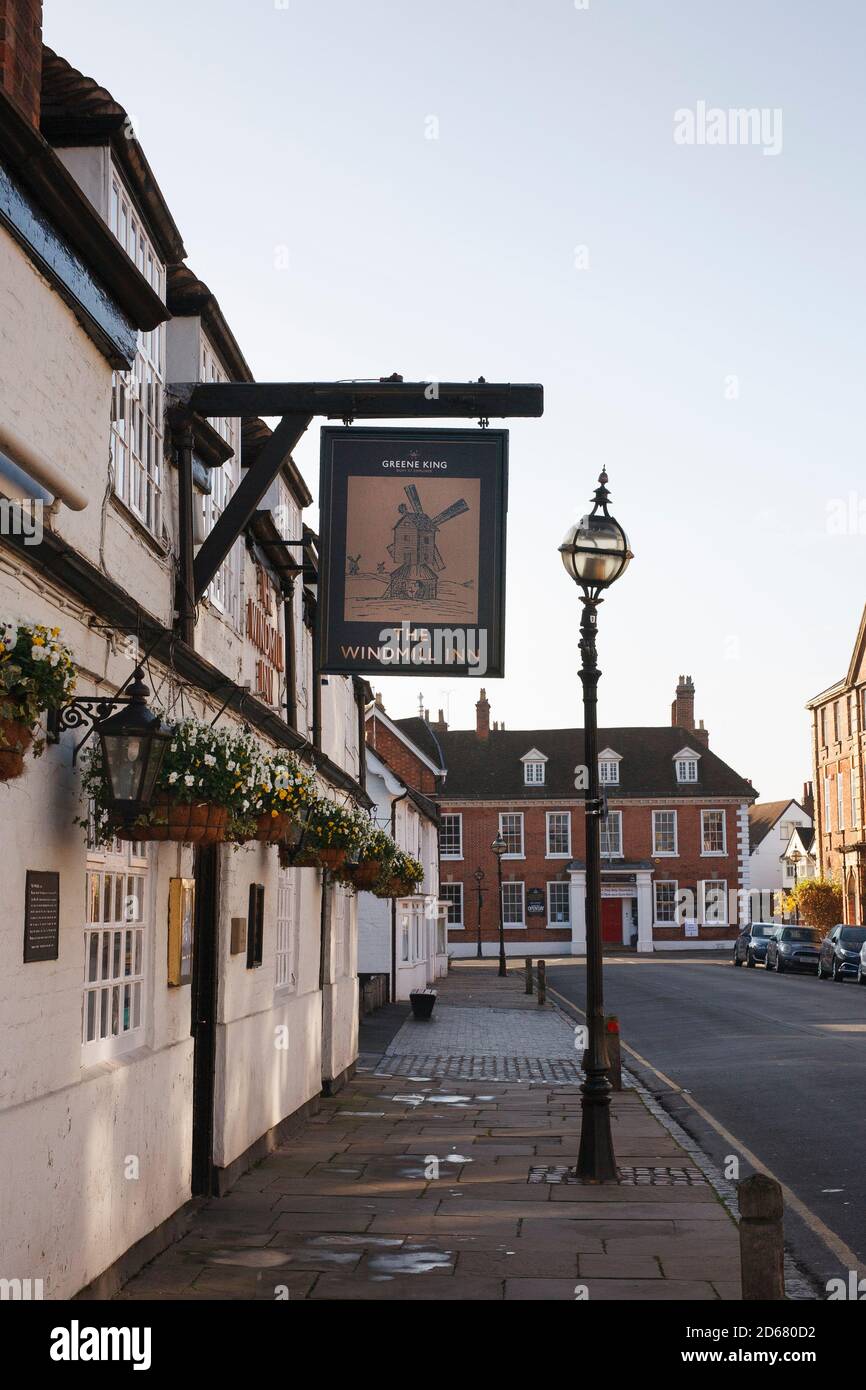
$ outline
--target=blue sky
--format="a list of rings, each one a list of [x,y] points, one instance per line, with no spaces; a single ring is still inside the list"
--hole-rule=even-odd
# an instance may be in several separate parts
[[[806,699],[845,673],[866,594],[866,481],[863,463],[864,143],[861,69],[866,20],[855,0],[656,0],[588,0],[441,0],[436,6],[396,0],[187,0],[121,7],[110,0],[45,0],[45,41],[108,88],[134,116],[140,139],[180,226],[194,271],[211,285],[259,379],[326,379],[402,373],[406,379],[542,381],[547,399],[542,420],[512,422],[506,679],[487,682],[493,717],[524,728],[580,723],[576,596],[556,553],[568,524],[582,512],[602,465],[636,558],[600,612],[600,719],[608,725],[666,723],[678,673],[691,672],[713,748],[770,799],[799,794],[811,767]],[[768,156],[758,144],[676,145],[675,112],[708,107],[782,110],[782,151]],[[452,725],[471,723],[478,682],[390,678],[380,684],[394,716],[447,704]],[[318,473],[318,428],[296,452],[314,491]]]

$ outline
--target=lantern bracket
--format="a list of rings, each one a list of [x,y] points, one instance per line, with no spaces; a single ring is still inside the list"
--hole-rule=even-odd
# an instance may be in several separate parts
[[[80,752],[93,733],[96,725],[106,719],[117,710],[132,703],[134,697],[124,696],[74,697],[53,714],[51,733],[56,741],[62,731],[86,728],[86,732],[73,749],[72,762],[74,767]]]

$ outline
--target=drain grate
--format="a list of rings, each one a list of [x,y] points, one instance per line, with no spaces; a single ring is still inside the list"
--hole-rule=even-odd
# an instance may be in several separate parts
[[[693,1166],[671,1167],[636,1167],[623,1165],[618,1168],[620,1185],[648,1186],[707,1186],[707,1180],[699,1169]],[[573,1167],[559,1166],[534,1166],[529,1169],[528,1183],[552,1184],[582,1183],[582,1179],[578,1178]]]

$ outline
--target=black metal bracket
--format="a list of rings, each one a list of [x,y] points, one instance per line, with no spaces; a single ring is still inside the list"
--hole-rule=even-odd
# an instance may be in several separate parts
[[[585,803],[585,814],[588,816],[596,816],[600,818],[605,818],[608,814],[608,800],[606,792],[602,792],[597,798],[587,799]]]
[[[52,737],[57,741],[62,731],[87,728],[85,735],[74,747],[72,761],[75,767],[79,753],[92,734],[97,723],[103,721],[118,709],[131,703],[132,697],[110,697],[94,696],[74,698],[54,712],[51,722]]]

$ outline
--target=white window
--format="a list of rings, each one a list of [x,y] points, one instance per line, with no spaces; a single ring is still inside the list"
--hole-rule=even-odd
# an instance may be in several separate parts
[[[677,810],[659,810],[652,813],[653,854],[657,856],[673,856],[678,854],[677,841]]]
[[[619,764],[618,760],[605,760],[599,761],[599,780],[602,785],[611,785],[619,783]]]
[[[727,882],[723,880],[706,880],[699,883],[699,900],[702,911],[701,921],[707,925],[726,925],[728,920],[727,907]]]
[[[151,929],[147,845],[116,841],[106,850],[87,849],[82,1052],[82,1061],[85,1065],[120,1055],[143,1043],[146,1017],[146,963],[147,941]]]
[[[220,467],[209,470],[212,492],[201,496],[203,515],[204,535],[208,535],[227,506],[238,484],[240,476],[240,456],[241,420],[236,418],[215,418],[209,421],[233,451],[232,456]],[[236,630],[240,630],[240,579],[242,563],[242,541],[237,539],[220,566],[207,590],[207,597],[214,606],[231,621]],[[229,380],[207,339],[202,337],[199,378],[205,382],[222,382]]]
[[[503,922],[504,926],[525,926],[524,903],[524,886],[523,882],[508,881],[502,884],[502,900]]]
[[[851,824],[852,828],[859,824],[858,787],[858,778],[856,768],[852,765],[850,769],[850,792],[851,814]]]
[[[499,817],[500,834],[505,841],[507,847],[504,858],[524,857],[523,834],[523,813],[501,813]]]
[[[831,779],[828,773],[824,778],[824,797],[825,823],[824,827],[825,831],[830,831],[831,827]]]
[[[115,493],[152,535],[161,537],[162,521],[165,357],[164,325],[160,325],[147,333],[139,332],[135,359],[130,372],[114,372],[112,378],[110,449]],[[110,229],[159,297],[165,300],[165,270],[119,176],[112,169],[109,218]]]
[[[678,758],[676,762],[676,776],[678,781],[683,783],[694,782],[698,781],[698,764],[697,759],[691,758]]]
[[[622,857],[622,813],[618,811],[610,811],[607,816],[602,817],[600,821],[600,854],[605,857]]]
[[[570,905],[570,883],[559,881],[550,881],[547,885],[548,905],[548,926],[564,926],[569,925],[571,920]]]
[[[524,763],[524,781],[526,785],[543,785],[545,782],[545,765],[544,761],[538,760],[531,760]]]
[[[439,895],[441,900],[447,903],[447,922],[449,927],[461,928],[464,924],[463,915],[463,883],[441,883]]]
[[[410,921],[408,913],[404,913],[401,918],[401,962],[409,962],[410,940]]]
[[[276,920],[275,988],[293,993],[297,988],[297,974],[299,923],[298,901],[299,877],[295,869],[282,869],[278,870]]]
[[[844,808],[844,782],[841,768],[837,774],[837,828],[840,832],[845,829]]]
[[[677,895],[678,885],[676,881],[667,881],[659,880],[654,882],[654,921],[659,924],[675,924],[677,920]]]
[[[571,858],[571,820],[569,812],[548,812],[546,816],[547,842],[547,857],[556,857]]]
[[[440,857],[445,858],[462,858],[462,814],[446,813],[441,816],[440,835]]]
[[[703,855],[724,855],[726,851],[725,812],[721,810],[702,810],[701,815],[701,838]]]

